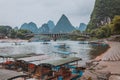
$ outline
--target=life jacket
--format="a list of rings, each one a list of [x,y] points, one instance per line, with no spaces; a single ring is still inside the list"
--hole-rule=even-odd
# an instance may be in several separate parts
[[[3,64],[11,64],[13,62],[11,61],[7,61]]]
[[[35,67],[35,65],[33,64],[29,64],[29,68],[31,69],[34,69]]]

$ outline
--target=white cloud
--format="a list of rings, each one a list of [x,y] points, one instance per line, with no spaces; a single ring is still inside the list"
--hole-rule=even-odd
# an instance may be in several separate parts
[[[24,22],[28,22],[32,21],[36,23],[38,26],[39,27],[44,23],[48,21],[48,20],[52,20],[56,23],[58,21],[62,14],[65,14],[70,20],[73,25],[77,26],[81,23],[79,22],[83,22],[87,23],[89,21],[89,17],[93,8],[95,0],[0,0],[0,24],[6,25],[10,25],[13,26],[13,27],[22,25]]]

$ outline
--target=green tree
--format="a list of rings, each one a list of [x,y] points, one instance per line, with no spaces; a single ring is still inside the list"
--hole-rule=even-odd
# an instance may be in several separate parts
[[[109,23],[108,25],[102,26],[100,29],[106,32],[105,33],[105,35],[104,33],[105,37],[109,37],[111,34],[111,29]]]
[[[111,34],[111,29],[109,25],[106,25],[102,26],[96,29],[92,30],[91,29],[90,35],[91,33],[91,36],[99,38],[106,38],[110,36]]]
[[[81,34],[80,30],[75,30],[71,33],[74,34]]]
[[[25,37],[33,32],[26,30],[21,30],[21,29],[17,31],[17,38],[23,39],[27,39],[29,38]]]
[[[96,31],[96,37],[99,38],[103,38],[107,36],[105,36],[106,32],[104,30],[100,29]]]
[[[0,32],[1,34],[5,34],[6,35],[7,34],[7,30],[2,26],[0,26]]]
[[[17,36],[17,30],[16,32],[13,28],[10,33],[10,38],[16,38]]]
[[[120,34],[120,16],[115,16],[113,20],[111,25],[113,26],[111,26],[113,33],[118,34]]]
[[[9,26],[0,26],[0,34],[2,34],[6,36],[9,36],[9,34],[12,28]]]

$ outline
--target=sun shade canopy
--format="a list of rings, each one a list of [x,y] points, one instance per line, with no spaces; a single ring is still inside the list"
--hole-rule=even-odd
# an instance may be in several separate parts
[[[52,59],[54,60],[49,60],[38,62],[40,63],[36,62],[32,62],[32,63],[40,66],[40,65],[49,64],[53,66],[62,66],[62,65],[74,62],[81,60],[83,59],[76,57],[67,57],[69,58],[64,58],[56,60]]]

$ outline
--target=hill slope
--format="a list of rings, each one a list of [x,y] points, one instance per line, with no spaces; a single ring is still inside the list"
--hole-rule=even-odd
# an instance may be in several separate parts
[[[21,28],[19,29],[28,30],[34,33],[38,33],[38,29],[36,24],[32,22],[28,23],[29,24],[25,23],[21,26]]]
[[[72,26],[72,25],[68,19],[65,15],[62,15],[62,16],[59,20],[55,27],[54,28],[52,32],[55,33],[68,33],[76,29]]]

